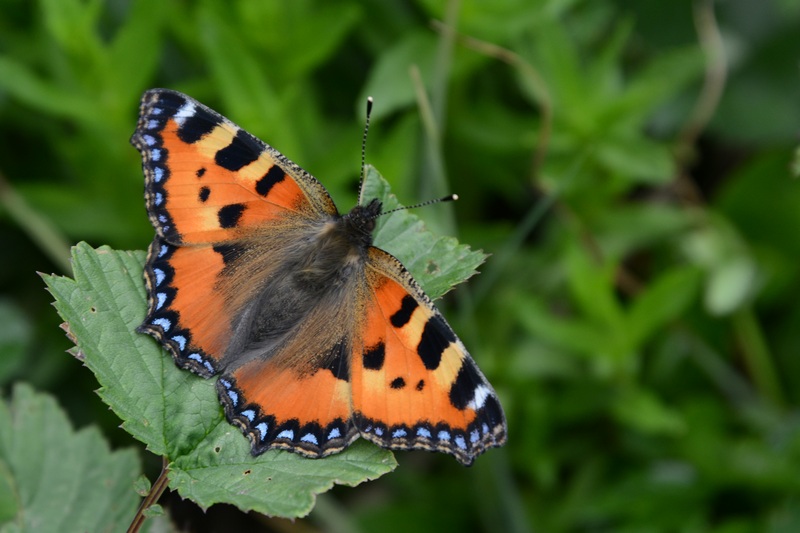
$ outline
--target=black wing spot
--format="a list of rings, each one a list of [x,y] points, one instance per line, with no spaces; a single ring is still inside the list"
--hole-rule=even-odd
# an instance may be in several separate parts
[[[492,427],[502,425],[504,420],[502,409],[497,399],[494,396],[490,396],[485,400],[482,412]]]
[[[456,338],[454,334],[442,317],[438,315],[434,315],[429,319],[424,328],[417,351],[423,363],[428,370],[433,370],[437,369],[440,363],[443,352]]]
[[[385,358],[385,343],[381,342],[372,347],[367,348],[363,355],[363,365],[365,369],[374,370],[380,370],[383,366]]]
[[[226,244],[218,244],[213,246],[213,250],[221,256],[225,265],[228,266],[238,258],[245,251],[240,247],[234,245]]]
[[[401,389],[405,387],[406,385],[405,380],[401,377],[397,377],[390,383],[390,387],[393,389]]]
[[[204,186],[200,189],[198,197],[201,202],[204,203],[208,200],[211,191],[209,187]]]
[[[335,378],[344,381],[349,381],[350,375],[346,346],[343,341],[340,341],[332,347],[324,357],[324,361],[330,358],[330,362],[325,368],[331,372]]]
[[[239,203],[235,204],[229,204],[219,209],[218,216],[220,227],[225,228],[232,228],[237,226],[246,208],[244,204]]]
[[[410,295],[407,295],[403,297],[401,304],[401,308],[390,317],[390,321],[393,326],[397,328],[403,327],[405,325],[409,322],[414,311],[419,305],[417,301]]]
[[[458,409],[464,410],[474,398],[476,387],[484,381],[481,376],[474,363],[468,357],[463,363],[450,390],[449,396],[451,404]]]
[[[219,166],[231,171],[237,171],[258,159],[261,151],[254,146],[248,134],[240,129],[236,134],[229,145],[216,152],[215,161]]]
[[[213,115],[207,111],[196,107],[194,115],[190,117],[185,118],[183,124],[178,128],[177,135],[184,142],[190,144],[198,142],[206,135],[213,131],[220,122],[219,118]]]
[[[415,387],[417,391],[422,391],[424,388],[425,384],[424,380],[420,380]]]
[[[206,168],[204,167],[200,167],[196,172],[196,173],[197,178],[202,178],[206,172]]]
[[[277,165],[273,165],[265,174],[265,175],[256,182],[256,192],[265,197],[268,195],[272,187],[284,180],[286,175],[284,171]]]

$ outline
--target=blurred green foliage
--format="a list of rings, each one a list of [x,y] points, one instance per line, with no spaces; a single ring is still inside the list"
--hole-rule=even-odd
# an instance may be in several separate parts
[[[485,530],[489,531],[788,532],[800,530],[800,321],[798,261],[800,254],[800,185],[791,174],[800,115],[798,72],[800,5],[793,1],[661,2],[657,0],[339,1],[0,0],[0,351],[0,375],[7,393],[13,381],[26,381],[55,394],[78,428],[96,423],[115,447],[133,445],[93,391],[98,385],[78,361],[62,353],[68,346],[36,271],[68,273],[68,244],[80,241],[142,250],[153,237],[144,209],[139,155],[127,144],[136,122],[138,98],[147,87],[164,86],[187,92],[276,147],[323,181],[343,210],[354,204],[365,97],[376,98],[367,156],[406,204],[455,191],[461,201],[417,211],[428,223],[492,254],[480,275],[444,300],[445,313],[499,393],[508,417],[509,443],[464,470],[447,456],[400,452],[398,470],[375,482],[336,490],[312,511],[309,527],[395,531]],[[213,510],[189,528],[200,530],[236,523],[232,509]],[[178,503],[170,499],[165,505],[179,523]],[[158,461],[142,452],[150,477]]]

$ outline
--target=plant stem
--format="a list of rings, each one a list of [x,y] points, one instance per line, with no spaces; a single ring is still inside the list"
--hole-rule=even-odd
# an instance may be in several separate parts
[[[142,502],[128,528],[127,533],[137,533],[143,524],[146,517],[144,513],[154,504],[158,501],[160,497],[168,486],[168,480],[169,464],[166,457],[162,457],[162,470],[158,477],[151,487],[149,492]]]

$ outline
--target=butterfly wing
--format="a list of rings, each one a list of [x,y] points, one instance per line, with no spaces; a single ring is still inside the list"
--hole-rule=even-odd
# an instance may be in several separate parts
[[[153,89],[145,93],[141,101],[139,122],[131,141],[141,153],[146,180],[145,193],[148,214],[159,236],[174,245],[193,244],[213,244],[236,239],[249,228],[276,222],[291,212],[310,217],[338,213],[326,189],[314,178],[273,148],[251,135],[222,116],[186,95],[165,89]]]
[[[471,464],[475,457],[487,449],[505,444],[506,428],[504,414],[494,391],[449,325],[399,261],[386,252],[373,247],[369,249],[366,270],[367,293],[365,297],[364,319],[351,363],[352,398],[355,424],[363,437],[384,447],[395,449],[426,449],[449,453],[466,466]]]
[[[336,215],[337,210],[327,191],[317,180],[272,148],[249,134],[225,118],[186,95],[165,89],[146,91],[141,101],[139,122],[131,142],[141,152],[145,177],[145,195],[148,214],[156,230],[156,237],[150,247],[145,269],[149,303],[148,315],[139,330],[157,338],[172,354],[178,364],[208,378],[217,372],[231,334],[230,317],[235,316],[243,302],[219,287],[219,281],[232,272],[231,263],[247,250],[246,243],[265,233],[281,235],[283,240],[269,239],[261,248],[262,254],[279,249],[303,232],[304,223]]]

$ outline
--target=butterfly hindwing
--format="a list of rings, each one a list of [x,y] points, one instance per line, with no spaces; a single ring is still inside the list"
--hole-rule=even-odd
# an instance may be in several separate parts
[[[280,360],[267,362],[259,360],[244,365],[230,374],[223,374],[218,382],[217,387],[228,418],[240,426],[251,442],[253,453],[258,454],[273,448],[291,450],[309,457],[320,457],[339,452],[359,436],[351,420],[351,404],[346,355],[341,349],[326,367],[318,367],[309,371],[281,364]]]
[[[370,247],[366,276],[370,294],[352,365],[352,386],[354,417],[362,436],[382,446],[395,449],[427,449],[449,453],[465,464],[470,464],[476,456],[490,447],[502,445],[505,440],[505,420],[496,395],[458,338],[432,303],[397,259],[380,249]]]

